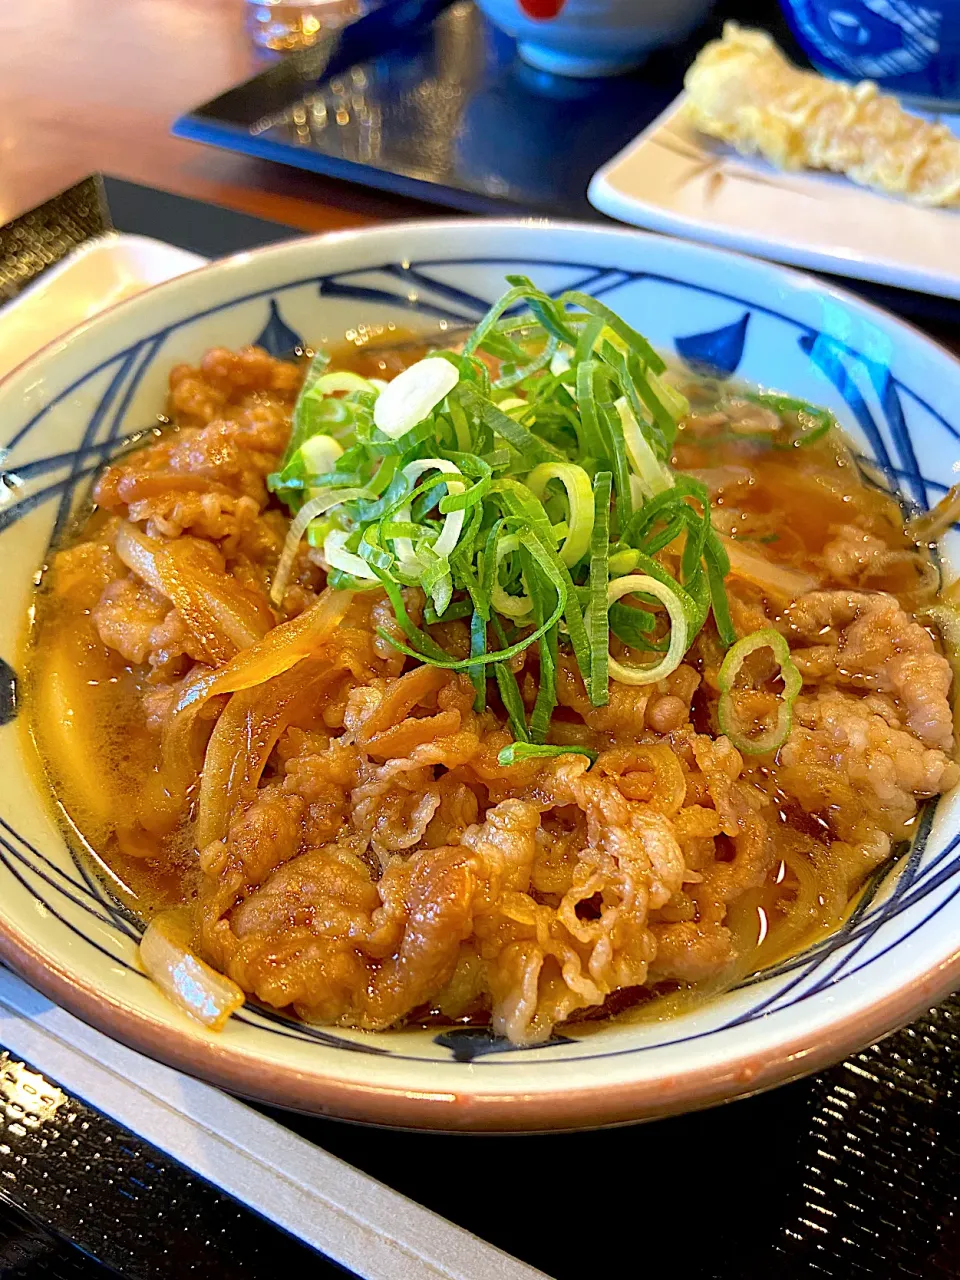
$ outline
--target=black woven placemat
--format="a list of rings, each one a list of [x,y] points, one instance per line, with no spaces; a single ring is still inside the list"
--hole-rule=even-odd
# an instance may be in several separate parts
[[[960,1123],[956,1098],[960,1045],[960,1000],[951,1000],[895,1036],[816,1077],[713,1110],[623,1129],[573,1134],[486,1138],[384,1132],[274,1113],[301,1134],[561,1280],[607,1275],[599,1260],[606,1257],[611,1275],[630,1263],[635,1270],[661,1259],[683,1280],[787,1280],[819,1276],[858,1280],[938,1280],[960,1274],[960,1225],[954,1220],[960,1183]]]
[[[794,1280],[811,1275],[856,1280],[935,1280],[960,1275],[960,1237],[956,1216],[960,1169],[960,1127],[955,1098],[960,1029],[960,1000],[950,1000],[899,1034],[808,1081],[700,1114],[614,1131],[504,1138],[460,1137],[383,1131],[274,1112],[289,1127],[561,1280],[610,1274],[665,1252],[680,1280]],[[272,1280],[278,1268],[319,1278],[344,1273],[16,1059],[0,1053],[0,1278],[86,1280],[108,1269],[139,1280],[216,1276],[224,1280]]]
[[[102,180],[97,174],[75,185],[45,204],[27,212],[0,228],[0,302],[10,299],[39,275],[85,242],[109,229],[110,221]]]
[[[223,1194],[189,1170],[72,1095],[0,1046],[0,1277],[62,1277],[66,1280],[83,1280],[109,1269],[135,1280],[214,1280],[272,1280],[279,1270],[311,1280],[330,1280],[350,1274]]]
[[[883,1280],[892,1276],[931,1278],[960,1275],[960,1229],[956,1216],[960,1179],[960,1121],[957,1092],[960,1063],[960,1000],[952,998],[905,1030],[814,1079],[807,1085],[809,1120],[800,1148],[799,1175],[791,1189],[774,1244],[776,1256],[789,1263],[789,1270],[758,1267],[752,1274],[818,1275]]]

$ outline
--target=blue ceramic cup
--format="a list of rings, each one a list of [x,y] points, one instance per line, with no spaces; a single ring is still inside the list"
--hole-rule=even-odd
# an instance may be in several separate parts
[[[933,110],[960,106],[960,0],[929,0],[929,4],[919,4],[914,0],[780,0],[794,34],[815,67],[824,74],[848,80],[874,80],[886,91]]]

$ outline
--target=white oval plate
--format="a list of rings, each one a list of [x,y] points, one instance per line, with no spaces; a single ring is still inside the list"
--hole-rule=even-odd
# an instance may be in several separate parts
[[[650,126],[598,170],[588,188],[589,201],[600,211],[629,224],[746,252],[804,268],[960,299],[960,209],[925,208],[860,187],[841,175],[807,171],[781,172],[759,157],[740,156],[733,148],[699,132],[685,120],[683,93]],[[940,117],[960,134],[960,116]]]

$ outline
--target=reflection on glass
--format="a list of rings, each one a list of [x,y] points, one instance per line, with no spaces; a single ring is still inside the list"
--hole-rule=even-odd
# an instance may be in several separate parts
[[[637,133],[636,119],[650,119],[672,99],[685,54],[666,55],[638,76],[579,82],[532,69],[517,58],[515,43],[485,21],[471,0],[458,0],[425,31],[414,33],[384,54],[322,79],[322,71],[296,67],[302,90],[251,123],[248,116],[237,122],[255,139],[374,169],[397,178],[439,184],[461,191],[465,208],[483,208],[488,201],[576,216],[591,212],[586,200],[586,185],[602,156],[612,154]]]
[[[292,51],[307,48],[316,42],[325,31],[338,27],[358,16],[360,9],[359,0],[247,0],[247,25],[254,42],[262,47],[277,51]]]

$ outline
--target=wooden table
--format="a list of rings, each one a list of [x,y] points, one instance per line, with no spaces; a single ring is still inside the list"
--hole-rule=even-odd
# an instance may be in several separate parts
[[[245,32],[245,0],[0,0],[0,226],[90,173],[99,171],[224,205],[313,232],[442,213],[436,206],[375,192],[269,162],[243,157],[172,137],[169,130],[175,117],[248,77],[266,63]],[[926,320],[923,328],[960,353],[957,324]]]
[[[436,209],[269,163],[231,155],[169,136],[176,116],[256,72],[263,64],[244,27],[244,0],[11,0],[0,5],[0,225],[93,171],[101,171],[225,205],[308,230],[328,230],[420,215]]]

